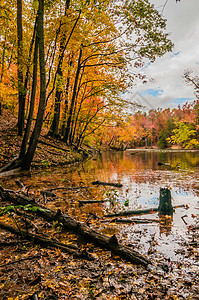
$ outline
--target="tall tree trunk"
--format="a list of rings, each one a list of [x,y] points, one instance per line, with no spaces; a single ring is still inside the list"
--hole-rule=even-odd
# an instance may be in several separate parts
[[[23,97],[24,98],[23,100],[25,104],[26,98],[28,87],[28,83],[29,79],[30,71],[31,62],[33,49],[35,40],[36,32],[37,20],[37,16],[36,18],[34,28],[33,34],[31,42],[29,51],[29,55],[27,63],[27,67],[25,76],[24,80],[23,93]],[[26,110],[26,114],[24,111],[24,118],[25,120],[27,113],[28,115],[29,106],[28,108],[29,104],[29,100],[27,106]]]
[[[83,67],[81,74],[76,92],[75,99],[75,104],[73,110],[73,114],[71,120],[71,128],[69,136],[69,140],[70,144],[73,144],[74,140],[74,138],[76,131],[75,133],[76,127],[76,123],[75,125],[76,118],[78,114],[77,109],[77,103],[78,105],[77,101],[79,93],[81,86],[82,76],[83,78],[84,73],[84,69]]]
[[[0,116],[2,113],[2,100],[3,96],[2,98],[1,86],[3,82],[4,71],[5,61],[5,56],[6,40],[6,32],[5,34],[5,39],[3,45],[2,59],[1,62],[2,67],[1,68],[0,83]]]
[[[33,132],[31,136],[29,146],[27,151],[20,164],[23,169],[29,169],[37,146],[38,140],[42,127],[43,123],[43,119],[45,111],[46,103],[46,81],[45,64],[44,43],[44,0],[39,0],[38,18],[37,21],[37,35],[38,41],[39,55],[40,77],[40,98],[39,105],[36,122],[35,125]]]
[[[24,127],[25,106],[25,100],[23,96],[23,76],[22,57],[22,49],[23,45],[22,43],[23,39],[22,30],[22,0],[17,0],[17,38],[18,42],[17,53],[17,64],[18,70],[17,68],[18,78],[18,125],[18,135],[22,136]]]
[[[79,76],[81,67],[82,47],[83,46],[81,46],[79,54],[78,63],[76,74],[75,81],[74,85],[72,98],[71,101],[67,123],[66,130],[63,140],[67,143],[69,142],[70,143],[71,128],[71,122],[73,113],[74,103],[75,105],[76,94],[78,83]]]
[[[52,136],[58,136],[59,131],[60,113],[61,107],[62,87],[62,83],[63,73],[62,69],[64,54],[65,43],[66,37],[66,33],[63,33],[60,43],[59,56],[59,63],[57,71],[58,78],[56,87],[55,98],[54,114],[52,123],[48,134]],[[65,17],[70,4],[70,0],[68,0],[66,1],[65,12]]]
[[[33,68],[33,78],[32,85],[31,96],[29,112],[27,123],[23,139],[21,146],[20,152],[19,159],[21,159],[24,157],[26,150],[28,140],[30,133],[31,126],[33,118],[34,108],[36,91],[37,83],[37,76],[38,52],[38,37],[36,36],[34,53]]]
[[[55,100],[54,113],[53,117],[53,121],[51,125],[50,129],[48,133],[48,135],[53,136],[58,136],[59,130],[60,115],[61,101],[62,91],[61,87],[56,86]],[[61,67],[61,65],[58,69],[57,73],[60,79],[63,77],[63,73]]]
[[[63,137],[65,135],[66,125],[66,118],[68,110],[68,101],[69,93],[70,77],[70,68],[69,68],[67,76],[67,81],[65,91],[65,96],[64,107],[62,117],[62,124],[61,133]],[[73,60],[73,53],[71,59],[69,56],[69,66],[72,67],[73,62],[72,58]]]
[[[73,143],[74,143],[74,142],[76,131],[77,126],[80,112],[82,107],[82,103],[83,103],[87,87],[87,84],[85,84],[85,86],[82,98],[79,104],[79,107],[76,113],[75,119],[73,123],[73,129],[71,135],[72,135],[71,139]]]

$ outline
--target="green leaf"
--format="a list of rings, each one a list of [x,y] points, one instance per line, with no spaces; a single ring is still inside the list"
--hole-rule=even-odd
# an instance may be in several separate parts
[[[129,206],[129,199],[128,199],[124,202],[124,206]]]

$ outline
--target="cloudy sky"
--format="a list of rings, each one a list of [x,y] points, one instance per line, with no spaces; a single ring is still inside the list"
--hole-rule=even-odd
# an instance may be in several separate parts
[[[166,3],[164,8],[163,15],[167,20],[167,32],[171,33],[170,38],[175,45],[172,53],[168,53],[161,58],[158,58],[154,63],[147,66],[143,70],[149,78],[153,78],[153,82],[150,81],[146,84],[138,84],[134,90],[126,95],[127,98],[132,100],[132,98],[142,104],[152,107],[173,108],[188,101],[191,101],[195,99],[193,92],[193,87],[187,86],[182,76],[185,70],[192,69],[197,74],[199,74],[199,0],[182,0],[176,3],[176,0],[164,0],[148,0],[162,13],[163,5]]]

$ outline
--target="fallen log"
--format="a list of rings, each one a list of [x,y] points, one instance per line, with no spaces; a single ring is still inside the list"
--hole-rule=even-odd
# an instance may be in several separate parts
[[[138,252],[118,242],[116,236],[114,235],[110,237],[90,228],[86,225],[73,219],[66,214],[62,214],[60,210],[56,212],[50,209],[40,205],[36,204],[35,200],[31,199],[26,196],[20,194],[5,192],[1,186],[0,189],[0,195],[4,201],[9,201],[17,205],[24,205],[31,204],[36,207],[38,207],[36,214],[40,216],[49,221],[54,221],[58,220],[61,225],[62,223],[62,228],[70,231],[80,236],[85,240],[103,248],[110,250],[114,254],[129,261],[146,267],[151,264],[150,260],[142,255]]]
[[[158,208],[154,208],[152,209],[136,210],[132,210],[116,213],[104,215],[104,217],[113,217],[124,216],[137,215],[148,214],[153,213],[158,211]]]
[[[93,260],[93,257],[89,255],[89,253],[84,250],[82,251],[78,251],[78,248],[74,249],[73,250],[74,245],[73,247],[68,246],[53,239],[50,239],[44,236],[36,234],[33,234],[27,231],[20,228],[20,230],[15,227],[9,225],[0,221],[0,228],[10,232],[18,236],[22,236],[23,240],[24,238],[31,241],[32,241],[37,244],[39,244],[46,247],[51,247],[55,248],[56,247],[62,250],[63,251],[73,255],[76,257],[91,259]]]
[[[77,201],[81,204],[80,205],[88,204],[101,203],[103,203],[109,201],[108,199],[106,200],[79,200]]]
[[[98,181],[94,181],[93,183],[92,181],[92,185],[98,185],[111,186],[118,187],[122,187],[123,185],[119,183],[110,183]]]
[[[159,223],[159,220],[153,219],[120,219],[114,218],[116,219],[113,219],[109,222],[112,223],[117,223],[132,224],[138,224],[153,223],[153,222],[155,223]]]
[[[150,214],[154,213],[159,212],[159,206],[158,208],[154,208],[141,210],[132,210],[126,211],[110,214],[104,215],[104,217],[108,217],[106,218],[113,217],[126,216],[137,215]],[[173,206],[173,209],[184,207],[186,206],[184,205],[180,205],[176,206]]]

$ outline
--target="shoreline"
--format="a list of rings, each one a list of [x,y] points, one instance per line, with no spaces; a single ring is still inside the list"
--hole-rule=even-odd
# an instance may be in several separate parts
[[[197,149],[166,149],[168,148],[162,149],[156,149],[140,148],[137,148],[133,149],[127,149],[123,151],[138,152],[139,150],[139,152],[143,151],[152,152],[199,152],[199,150]]]

